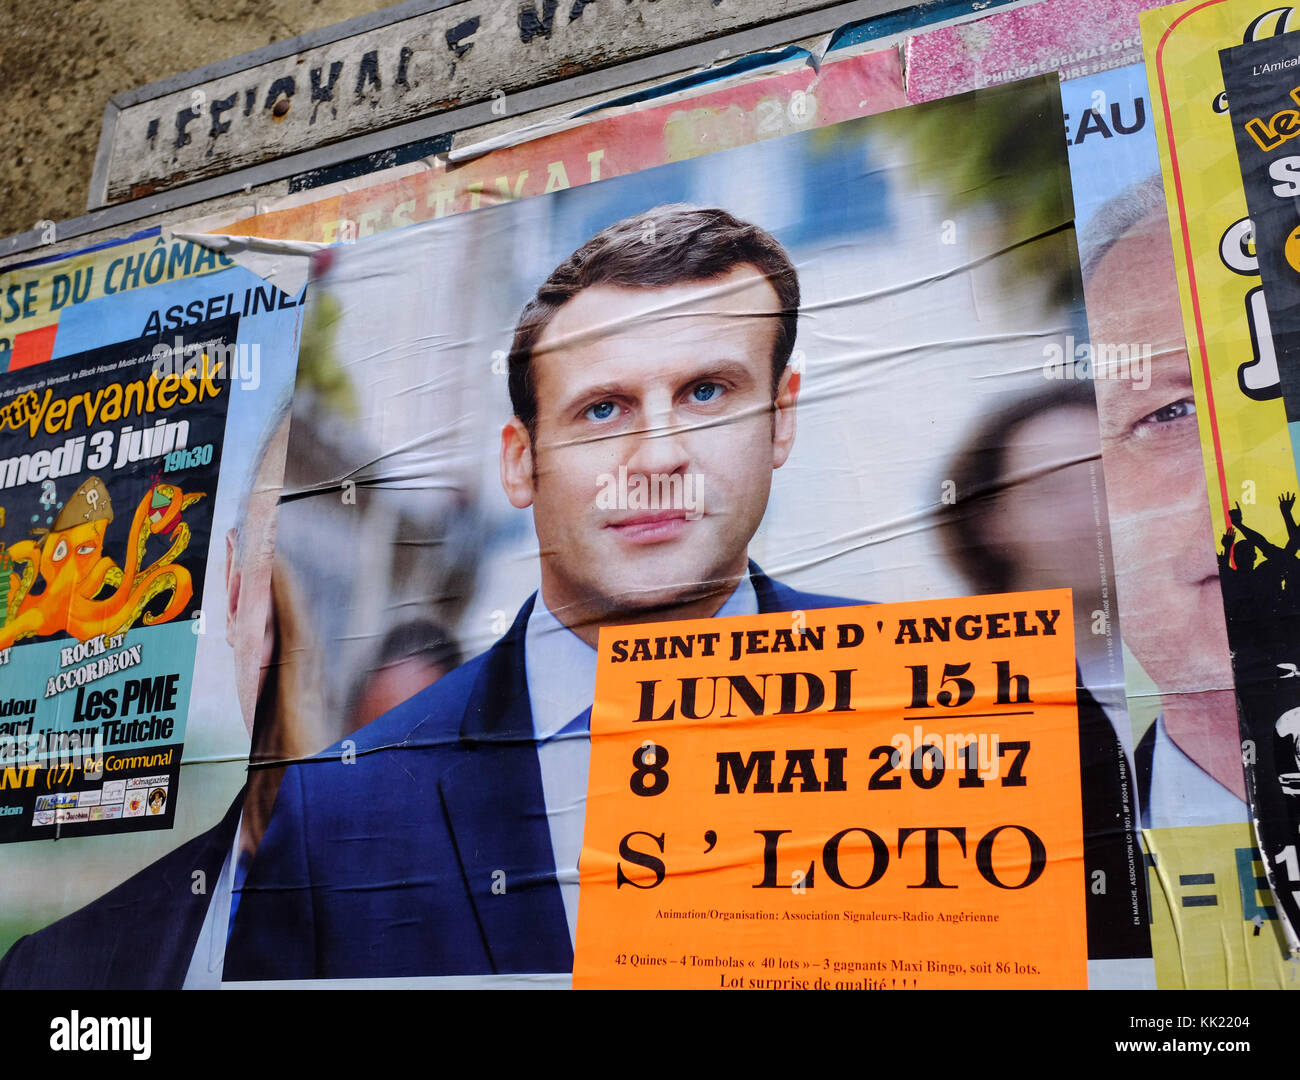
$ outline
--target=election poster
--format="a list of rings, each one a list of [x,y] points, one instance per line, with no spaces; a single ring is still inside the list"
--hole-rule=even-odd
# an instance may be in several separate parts
[[[1246,823],[1148,829],[1142,833],[1152,909],[1151,931],[1157,989],[1222,990],[1296,989],[1296,965],[1290,956],[1253,825]]]
[[[1086,335],[1056,81],[1044,79],[782,137],[359,238],[314,255],[275,546],[303,636],[297,656],[320,671],[320,711],[337,742],[289,768],[238,901],[223,977],[235,985],[360,978],[382,986],[455,976],[482,985],[569,985],[585,929],[587,875],[618,863],[618,837],[583,851],[590,806],[606,807],[597,749],[607,715],[597,688],[599,634],[679,621],[699,634],[703,619],[751,629],[831,626],[817,611],[871,605],[913,621],[1045,611],[1058,631],[1050,643],[1012,640],[1006,675],[1044,679],[1043,713],[1016,730],[985,724],[986,745],[1031,740],[1034,788],[1023,801],[971,795],[969,836],[935,835],[945,867],[965,841],[964,881],[1014,926],[1027,904],[979,874],[985,840],[1002,881],[1063,900],[1070,915],[1053,972],[1077,986],[1143,985],[1151,964],[1095,391],[1062,361]],[[923,786],[941,774],[926,734],[949,731],[907,718],[873,661],[849,732],[814,709],[798,723],[819,776],[845,747],[844,778],[860,791],[876,769],[914,786],[880,829],[939,824],[897,814],[949,805]],[[778,874],[839,831],[873,823],[808,804],[798,845],[777,844]],[[954,944],[950,985],[983,985],[982,963],[1049,964],[967,944]],[[1064,860],[1042,883],[1030,880],[1032,841],[983,817],[1003,806]],[[964,705],[965,655],[952,654],[933,671],[934,700]],[[771,901],[789,909],[839,888],[822,860],[801,897],[787,877]],[[843,837],[842,879],[859,885],[869,873],[870,837]],[[745,720],[712,718],[695,734],[722,752]],[[749,832],[783,828],[748,797],[734,803]],[[920,723],[906,761],[867,755]],[[864,890],[843,890],[853,912],[889,908]],[[1052,606],[1012,599],[1068,589]],[[997,667],[988,667],[979,692],[997,694]],[[632,758],[623,753],[618,782],[626,792]],[[1025,169],[1000,168],[1012,147]],[[754,768],[749,739],[733,748]],[[961,795],[957,764],[942,773]]]
[[[1193,385],[1188,363],[1145,67],[1134,66],[1062,83],[1076,212],[1091,337],[1085,357],[1097,394],[1116,569],[1117,597],[1126,649],[1125,670],[1152,915],[1152,942],[1158,988],[1213,987],[1231,970],[1235,986],[1283,986],[1286,950],[1273,908],[1215,868],[1234,865],[1232,851],[1253,848],[1226,624],[1204,477]]]
[[[0,988],[411,986],[842,990],[1285,987],[1294,985],[1300,710],[1290,563],[1300,547],[1289,386],[1295,109],[1292,10],[1230,0],[1049,0],[908,39],[905,76],[896,50],[845,57],[788,49],[442,156],[7,269],[0,283]]]
[[[1297,475],[1252,223],[1247,208],[1218,51],[1284,31],[1291,11],[1233,0],[1208,2],[1179,4],[1143,13],[1142,25],[1174,258],[1214,532],[1239,711],[1239,751],[1246,770],[1247,797],[1265,871],[1288,947],[1295,952],[1300,876],[1284,777],[1294,768],[1285,718],[1299,705],[1291,678],[1300,644],[1286,582]]]
[[[260,835],[258,803],[273,800],[274,769],[249,774],[249,758],[297,752],[266,702],[280,683],[268,582],[283,451],[273,436],[283,425],[296,372],[300,301],[202,248],[154,237],[29,267],[34,306],[61,294],[61,281],[99,281],[110,267],[115,288],[133,270],[130,286],[56,307],[44,360],[31,354],[0,376],[4,585],[1,682],[6,708],[0,732],[0,840],[0,985],[8,989],[218,986],[233,882]],[[182,248],[214,270],[144,287],[133,279]]]

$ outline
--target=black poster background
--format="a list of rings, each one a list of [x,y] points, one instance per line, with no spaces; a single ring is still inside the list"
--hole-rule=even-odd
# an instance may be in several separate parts
[[[1300,678],[1295,677],[1300,663],[1300,532],[1284,492],[1280,507],[1289,535],[1284,549],[1254,531],[1237,506],[1231,513],[1233,528],[1223,539],[1221,575],[1229,636],[1233,649],[1246,781],[1257,835],[1274,896],[1292,927],[1300,927],[1300,870],[1296,842],[1300,832],[1300,733]],[[1255,356],[1265,364],[1274,355],[1293,443],[1300,414],[1300,257],[1294,266],[1287,261],[1288,240],[1300,226],[1300,145],[1293,141],[1300,128],[1300,34],[1288,33],[1219,52],[1262,287],[1248,295],[1247,304],[1264,302],[1268,319],[1255,322],[1272,340],[1255,340]],[[1225,263],[1251,255],[1245,244],[1240,251],[1220,250]]]

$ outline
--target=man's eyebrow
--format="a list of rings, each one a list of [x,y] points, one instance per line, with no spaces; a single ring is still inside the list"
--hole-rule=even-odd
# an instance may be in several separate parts
[[[1144,359],[1153,382],[1170,389],[1195,389],[1195,383],[1190,369],[1186,363],[1180,365],[1167,360],[1162,361],[1160,354],[1153,354],[1149,360]]]
[[[560,411],[566,414],[581,404],[606,399],[624,399],[632,395],[623,384],[612,382],[594,384],[578,388],[566,399]]]
[[[717,380],[726,380],[741,385],[751,384],[754,380],[750,367],[742,362],[734,360],[718,359],[700,368],[686,372],[681,380],[681,387],[696,383]]]
[[[697,383],[718,380],[730,381],[743,387],[754,382],[754,377],[748,365],[740,361],[720,359],[697,367],[682,367],[681,372],[672,373],[679,390]],[[619,382],[601,382],[578,388],[566,399],[560,411],[566,414],[582,404],[607,399],[625,399],[638,397],[638,392]]]

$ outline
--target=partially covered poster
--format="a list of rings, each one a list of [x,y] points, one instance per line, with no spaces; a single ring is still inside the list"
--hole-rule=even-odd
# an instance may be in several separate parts
[[[771,783],[823,784],[846,746],[844,783],[864,793],[871,775],[911,785],[921,808],[971,802],[1055,791],[1052,890],[1063,880],[1072,922],[1060,968],[1072,985],[1132,985],[1150,962],[1105,501],[1093,386],[1071,376],[1074,341],[1086,339],[1056,82],[1044,79],[765,142],[341,244],[315,257],[276,544],[288,601],[277,618],[298,627],[296,661],[319,672],[316,708],[335,745],[288,768],[268,828],[241,891],[225,965],[226,981],[548,976],[568,984],[592,862],[621,855],[586,830],[599,631],[643,623],[707,619],[797,648],[822,630],[816,609],[888,602],[938,659],[889,719],[835,740],[832,691],[813,703],[802,683],[784,711],[802,713],[808,741],[774,767]],[[1013,913],[1040,896],[1035,841],[992,824],[966,836],[934,828],[906,850],[922,882],[929,859],[965,861],[974,911]],[[872,910],[869,836],[852,831],[836,867],[791,880],[777,839],[787,904]],[[1051,626],[1050,734],[1030,716],[1026,640]],[[953,961],[959,983],[1051,981],[1034,957],[1005,972],[974,948]],[[625,767],[648,794],[678,763],[641,746]],[[975,690],[965,654],[976,614],[993,639]],[[975,693],[1012,714],[995,750]],[[905,709],[954,710],[957,743]],[[699,721],[722,736],[756,711],[752,681],[744,712]],[[851,825],[828,807],[809,807],[826,838]],[[744,752],[735,767],[761,786],[765,757]],[[997,599],[921,610],[924,601],[998,593]],[[1040,590],[1070,590],[1069,602],[1012,601]],[[928,985],[953,985],[954,970],[924,972]],[[866,677],[861,693],[886,701],[883,682]],[[646,649],[683,648],[659,631]],[[888,931],[862,920],[868,940]],[[1001,168],[1013,148],[1023,169]]]
[[[0,892],[0,987],[7,989],[156,989],[219,985],[234,879],[255,848],[274,792],[274,770],[249,773],[248,759],[298,752],[269,701],[282,687],[271,578],[275,512],[283,463],[283,435],[296,365],[302,280],[291,294],[211,251],[160,235],[39,262],[14,273],[29,309],[7,327],[15,342],[0,378],[0,505],[4,512],[0,692],[6,707],[0,726]]]
[[[1245,0],[1190,1],[1142,13],[1141,19],[1186,345],[1205,470],[1240,720],[1238,752],[1246,770],[1246,792],[1265,875],[1272,890],[1278,922],[1293,953],[1300,947],[1300,872],[1285,776],[1295,771],[1294,754],[1285,731],[1300,702],[1293,673],[1300,658],[1300,642],[1289,583],[1297,528],[1293,507],[1299,484],[1253,225],[1248,212],[1218,51],[1265,38],[1284,29],[1291,11]]]
[[[1234,678],[1204,475],[1193,376],[1189,366],[1145,68],[1134,66],[1062,83],[1063,102],[1072,132],[1070,156],[1090,331],[1086,371],[1096,386],[1116,569],[1136,778],[1150,893],[1156,984],[1159,988],[1263,987],[1286,982],[1285,949],[1274,906],[1257,899],[1254,841],[1241,751]]]
[[[211,514],[229,398],[231,361],[239,362],[234,319],[199,325],[179,350],[148,337],[75,354],[5,375],[0,410],[8,455],[0,464],[6,542],[0,560],[0,652],[10,696],[0,742],[0,786],[10,798],[0,822],[0,840],[29,840],[168,827],[174,814],[197,635],[193,621],[203,589]]]
[[[1297,279],[1300,273],[1298,197],[1300,193],[1300,160],[1294,152],[1292,118],[1300,118],[1300,83],[1296,70],[1300,65],[1300,33],[1291,32],[1221,50],[1220,56],[1245,195],[1253,227],[1253,243],[1267,316],[1257,330],[1258,347],[1272,354],[1294,447],[1300,428],[1300,327],[1297,323]]]

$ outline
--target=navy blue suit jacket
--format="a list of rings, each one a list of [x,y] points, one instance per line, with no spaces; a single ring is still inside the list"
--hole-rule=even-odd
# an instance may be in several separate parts
[[[417,976],[572,971],[573,953],[558,883],[536,749],[524,661],[525,628],[535,600],[528,600],[505,636],[490,649],[324,753],[287,769],[267,831],[245,883],[224,969],[226,980]],[[751,577],[762,613],[847,605],[858,602],[798,592],[766,577],[751,563]]]
[[[179,989],[183,985],[220,871],[232,850],[245,796],[242,791],[218,825],[175,849],[95,901],[38,932],[19,939],[0,962],[0,989],[77,989],[98,990]],[[203,870],[207,890],[194,893],[194,871]]]

